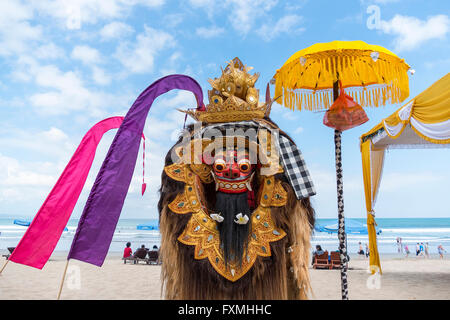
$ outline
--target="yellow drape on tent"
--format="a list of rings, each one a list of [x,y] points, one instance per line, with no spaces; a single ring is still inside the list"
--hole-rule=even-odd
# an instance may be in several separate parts
[[[384,149],[377,150],[372,148],[372,141],[369,139],[361,144],[361,148],[363,171],[364,186],[367,212],[367,220],[370,255],[370,264],[372,273],[378,272],[382,273],[376,238],[376,224],[374,216],[374,206],[380,183],[384,157]]]
[[[437,123],[450,119],[450,107],[449,109],[450,101],[450,73],[449,73],[426,90],[420,94],[414,99],[413,116],[415,119],[423,123]]]

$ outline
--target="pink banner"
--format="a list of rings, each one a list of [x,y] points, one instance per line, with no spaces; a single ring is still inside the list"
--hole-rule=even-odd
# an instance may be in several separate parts
[[[9,258],[11,261],[40,269],[41,270],[50,257],[59,240],[76,204],[84,185],[95,156],[96,149],[104,133],[112,129],[119,128],[123,121],[123,117],[112,117],[99,122],[90,129],[83,138],[80,144],[71,159],[35,217],[17,246]]]

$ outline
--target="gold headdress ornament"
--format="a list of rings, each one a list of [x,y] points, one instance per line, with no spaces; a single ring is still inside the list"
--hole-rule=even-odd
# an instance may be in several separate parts
[[[254,87],[256,82],[259,77],[259,73],[249,74],[252,67],[246,67],[237,57],[228,63],[227,67],[223,70],[220,78],[210,79],[208,81],[213,89],[208,91],[209,103],[206,107],[206,111],[194,110],[181,111],[188,114],[198,121],[209,123],[232,122],[259,119],[269,116],[272,104],[274,100],[270,99],[270,93],[266,92],[266,102],[262,104],[259,100],[259,90]]]

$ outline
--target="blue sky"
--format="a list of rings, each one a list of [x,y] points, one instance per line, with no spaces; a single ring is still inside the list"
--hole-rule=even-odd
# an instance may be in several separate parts
[[[0,0],[0,134],[0,214],[32,217],[40,207],[85,133],[95,123],[110,116],[124,115],[141,91],[160,77],[174,73],[188,74],[198,80],[206,93],[210,86],[206,80],[220,75],[220,67],[237,56],[261,75],[256,86],[263,90],[278,68],[295,52],[315,43],[336,40],[361,40],[386,47],[404,59],[416,72],[410,79],[410,98],[415,96],[448,72],[450,68],[450,3],[443,1],[390,0],[366,1],[295,1],[257,0],[253,1],[169,0],[116,0],[38,1]],[[450,188],[449,149],[431,150],[392,150],[387,153],[380,193],[376,207],[377,217],[449,217],[448,195]],[[122,214],[123,218],[157,218],[156,205],[163,157],[182,128],[184,117],[176,108],[195,107],[191,93],[176,91],[160,97],[153,106],[146,123],[146,172],[147,192],[143,197],[139,194],[142,177],[142,154],[139,155],[135,173]],[[318,193],[312,200],[319,218],[332,218],[337,216],[334,158],[333,130],[322,124],[323,113],[293,112],[280,106],[274,106],[271,117],[293,137],[303,152]],[[343,134],[345,213],[348,217],[365,217],[359,137],[401,105],[389,105],[382,108],[366,108],[370,121]],[[100,143],[90,175],[73,215],[79,217],[93,182],[115,133],[110,131]],[[379,19],[374,19],[374,13],[379,13]]]

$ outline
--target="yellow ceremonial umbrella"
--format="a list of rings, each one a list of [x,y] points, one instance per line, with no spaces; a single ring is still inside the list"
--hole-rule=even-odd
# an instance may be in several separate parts
[[[409,81],[407,72],[410,68],[404,61],[390,51],[380,46],[368,44],[362,41],[335,41],[327,43],[317,43],[292,55],[276,73],[274,77],[275,85],[275,97],[282,97],[281,104],[293,110],[314,110],[328,109],[337,98],[339,94],[339,81],[346,93],[362,106],[380,107],[388,103],[393,104],[403,102],[409,95]],[[346,244],[343,193],[341,153],[341,131],[335,129],[336,172],[337,182],[339,240],[340,246],[342,299],[348,299],[347,276],[347,267],[348,258]],[[374,214],[368,206],[367,219],[369,238],[376,239]],[[369,241],[374,247],[370,248],[370,261],[372,272],[376,271],[372,266],[379,266],[379,257],[376,248],[376,241]]]
[[[327,109],[332,103],[333,93],[333,87],[339,79],[347,94],[351,95],[361,106],[370,106],[375,107],[402,102],[409,96],[409,82],[407,72],[410,68],[404,61],[390,51],[380,46],[368,44],[362,41],[334,41],[329,43],[317,43],[292,55],[276,73],[275,77],[275,97],[282,96],[282,104],[288,108],[302,110],[302,109],[313,110]]]

